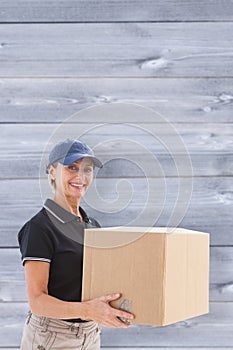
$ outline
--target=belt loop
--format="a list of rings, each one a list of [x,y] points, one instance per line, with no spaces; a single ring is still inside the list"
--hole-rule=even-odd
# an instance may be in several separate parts
[[[76,338],[79,338],[82,334],[82,330],[80,326],[77,326],[77,329]]]
[[[30,310],[28,313],[28,314],[26,322],[27,326],[29,324],[32,314]]]
[[[43,326],[45,322],[45,317],[44,316],[40,316],[40,325]]]
[[[82,328],[81,328],[79,324],[78,327],[76,337],[79,338],[82,336],[83,332]]]
[[[40,326],[44,327],[43,328],[43,332],[46,332],[48,327],[49,322],[49,318],[42,316],[40,316]]]
[[[73,332],[75,331],[76,333],[76,338],[79,338],[82,334],[82,330],[79,324],[77,327],[75,324],[71,323],[70,327],[69,327],[72,333]]]

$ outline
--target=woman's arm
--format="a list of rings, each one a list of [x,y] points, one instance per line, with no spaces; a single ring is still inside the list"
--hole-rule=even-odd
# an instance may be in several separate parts
[[[60,319],[69,319],[78,318],[95,321],[107,327],[128,327],[129,325],[122,322],[116,317],[124,317],[128,319],[132,319],[133,315],[127,312],[113,308],[109,304],[110,301],[118,299],[121,295],[115,294],[105,296],[84,302],[71,302],[63,301],[55,297],[48,295],[48,286],[50,263],[39,261],[25,261],[25,270],[27,290],[28,298],[31,311],[36,315]]]

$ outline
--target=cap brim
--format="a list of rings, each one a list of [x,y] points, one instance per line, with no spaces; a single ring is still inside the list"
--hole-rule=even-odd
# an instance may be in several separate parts
[[[64,165],[69,165],[81,159],[86,158],[90,158],[93,162],[96,167],[102,168],[103,166],[102,162],[98,159],[95,157],[88,154],[75,154],[68,156],[62,159],[58,160],[58,162]]]

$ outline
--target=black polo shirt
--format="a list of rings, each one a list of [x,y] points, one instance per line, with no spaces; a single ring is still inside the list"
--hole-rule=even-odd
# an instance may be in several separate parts
[[[95,219],[88,217],[84,210],[80,207],[79,209],[83,219],[83,221],[77,216],[67,211],[50,199],[47,199],[43,208],[22,227],[18,235],[18,239],[23,263],[28,260],[36,260],[50,263],[49,279],[48,286],[48,294],[62,300],[79,302],[81,301],[82,283],[83,255],[84,228],[100,227],[100,225]],[[85,322],[84,320],[78,319],[67,320],[73,322]]]

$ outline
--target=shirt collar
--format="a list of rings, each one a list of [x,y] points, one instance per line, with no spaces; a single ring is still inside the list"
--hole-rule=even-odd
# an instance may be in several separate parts
[[[44,208],[61,222],[63,223],[67,223],[78,219],[79,217],[66,210],[59,205],[57,203],[50,199],[47,199],[44,204]],[[80,207],[79,206],[79,210],[82,216],[84,222],[88,223],[90,221],[89,218],[84,210]]]

